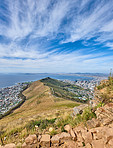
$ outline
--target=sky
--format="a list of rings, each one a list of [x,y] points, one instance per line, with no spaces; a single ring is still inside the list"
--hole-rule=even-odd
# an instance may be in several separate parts
[[[113,0],[0,0],[0,73],[52,73],[74,73],[79,72],[86,73],[84,72],[99,73],[108,73],[113,66]]]

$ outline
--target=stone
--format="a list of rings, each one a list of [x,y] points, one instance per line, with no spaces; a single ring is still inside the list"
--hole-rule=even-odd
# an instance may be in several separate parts
[[[58,134],[60,141],[60,143],[64,143],[65,140],[69,140],[72,139],[71,135],[69,133],[63,132],[60,134]]]
[[[64,130],[65,130],[69,133],[71,129],[70,125],[66,125],[64,126]]]
[[[55,144],[59,145],[59,143],[60,137],[58,135],[54,135],[51,139],[52,146],[53,145]]]
[[[16,145],[13,143],[9,143],[11,144],[7,144],[2,148],[16,148]]]
[[[110,128],[107,127],[96,127],[98,128],[94,128],[89,130],[92,134],[94,140],[98,140],[103,138],[103,136],[105,136],[106,131]]]
[[[93,142],[92,141],[92,136],[91,132],[88,132],[85,130],[82,131],[82,136],[84,140],[85,144]]]
[[[93,140],[92,143],[92,147],[95,148],[104,148],[104,143],[103,139],[98,139],[100,140]]]
[[[72,137],[75,142],[77,140],[77,136],[76,135],[72,129],[70,129],[70,134]]]
[[[50,147],[50,135],[46,134],[44,136],[43,134],[40,140],[40,144],[43,148],[43,146],[48,147]]]
[[[95,111],[98,121],[99,120],[101,124],[101,125],[106,126],[104,125],[109,125],[113,120],[113,103],[109,103],[104,106],[96,109],[98,110]]]
[[[100,125],[100,121],[97,119],[93,118],[92,120],[88,120],[86,123],[87,128],[89,129],[97,127],[101,126]]]
[[[27,144],[25,142],[22,144],[22,148],[27,148]]]
[[[29,135],[25,140],[25,142],[27,145],[30,144],[28,145],[33,144],[37,143],[38,139],[37,141],[37,137],[34,133],[34,135]]]
[[[67,142],[66,140],[63,146],[63,148],[77,148],[77,146],[76,142],[75,142],[71,140],[67,140]]]
[[[113,128],[108,128],[110,129],[105,130],[104,134],[105,132],[104,137],[104,139],[105,143],[109,143],[107,142],[113,138]]]
[[[39,148],[38,144],[34,144],[28,145],[25,143],[23,143],[22,148]]]
[[[84,129],[84,128],[80,126],[73,129],[73,130],[77,137],[77,141],[80,142],[80,141],[83,142],[83,139],[81,131],[85,130]]]
[[[63,133],[59,134],[59,138],[61,139],[65,138],[66,139],[71,138],[70,134],[65,132],[61,132]]]
[[[90,144],[88,142],[85,147],[86,148],[92,148]]]
[[[108,143],[110,146],[113,146],[113,139],[110,139]]]
[[[81,108],[75,107],[73,109],[73,114],[74,116],[83,112],[82,110],[79,109]]]
[[[37,139],[39,143],[42,136],[40,135],[39,134]]]

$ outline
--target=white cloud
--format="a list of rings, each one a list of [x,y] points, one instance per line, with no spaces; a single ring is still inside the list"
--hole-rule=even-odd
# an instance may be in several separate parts
[[[100,43],[104,43],[106,47],[113,48],[113,43],[108,41],[113,38],[113,17],[112,19],[113,11],[113,5],[112,0],[104,1],[106,0],[98,0],[94,1],[86,0],[79,1],[79,0],[43,0],[17,0],[13,1],[7,1],[6,7],[9,11],[5,14],[3,9],[0,12],[3,17],[8,19],[8,23],[4,24],[2,21],[0,24],[0,35],[7,37],[11,42],[7,44],[1,42],[0,45],[0,67],[3,68],[10,67],[16,69],[17,66],[19,70],[25,71],[23,69],[30,70],[39,68],[42,72],[51,71],[61,72],[64,71],[69,72],[74,71],[76,72],[80,70],[91,69],[97,69],[94,67],[99,67],[98,70],[101,70],[99,63],[103,67],[106,65],[109,69],[109,64],[113,64],[111,61],[112,56],[106,55],[106,51],[103,58],[103,53],[93,54],[94,55],[88,54],[81,49],[80,51],[72,52],[69,53],[65,51],[61,51],[60,46],[57,48],[49,44],[52,40],[59,39],[61,44],[83,40],[86,45],[89,46],[91,44],[87,44],[87,40],[93,38],[91,37],[96,37],[95,41]],[[27,40],[25,45],[23,45],[24,40]],[[59,34],[63,34],[63,36],[58,37]],[[96,49],[91,49],[92,52]],[[36,39],[35,44],[33,41]],[[46,43],[42,42],[46,40]]]

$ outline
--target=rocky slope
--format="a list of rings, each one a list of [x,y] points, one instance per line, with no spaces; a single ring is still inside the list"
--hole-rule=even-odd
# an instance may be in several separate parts
[[[23,148],[40,148],[38,147],[49,148],[49,147],[53,148],[57,147],[62,148],[101,148],[113,148],[113,103],[109,103],[104,106],[99,108],[95,111],[97,118],[98,119],[93,119],[86,122],[86,126],[80,126],[73,128],[69,125],[67,125],[63,128],[68,132],[63,132],[59,134],[53,135],[55,136],[51,136],[48,134],[41,134],[43,135],[38,134],[38,130],[36,135],[30,135],[26,138],[24,143],[16,146],[15,144],[9,144],[1,147],[4,148],[15,148],[18,146],[19,148],[19,146]]]

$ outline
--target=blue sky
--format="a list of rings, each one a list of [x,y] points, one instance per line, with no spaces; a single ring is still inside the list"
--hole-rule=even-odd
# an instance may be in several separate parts
[[[113,0],[0,0],[0,73],[9,72],[32,72],[41,73],[46,72],[50,73],[65,72],[102,72],[106,73],[109,72],[110,68],[113,68]]]

